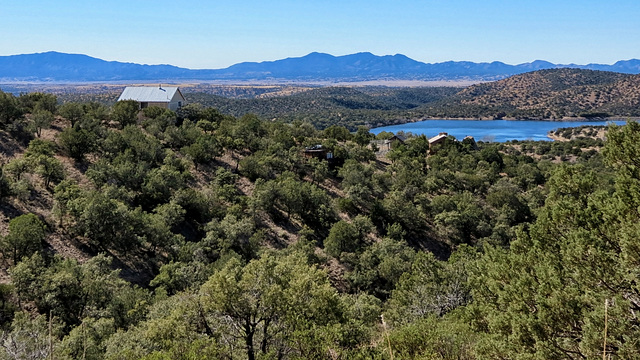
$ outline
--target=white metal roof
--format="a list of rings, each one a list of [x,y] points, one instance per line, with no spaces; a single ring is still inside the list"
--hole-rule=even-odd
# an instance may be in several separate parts
[[[157,87],[145,86],[143,87],[126,87],[117,101],[126,100],[134,100],[140,102],[170,102],[176,94],[179,94],[181,102],[184,98],[177,87]]]
[[[434,142],[438,141],[447,137],[447,135],[445,134],[440,134],[428,139],[428,141],[430,144]]]

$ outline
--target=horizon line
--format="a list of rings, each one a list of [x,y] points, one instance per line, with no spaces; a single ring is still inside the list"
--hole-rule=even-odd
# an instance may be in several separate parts
[[[47,51],[28,53],[4,55],[0,55],[0,58],[7,57],[38,55],[52,53],[66,55],[70,55],[85,56],[107,62],[111,62],[151,66],[170,66],[190,70],[222,70],[240,64],[259,64],[270,63],[292,59],[299,59],[307,57],[314,54],[324,55],[328,55],[334,58],[338,58],[362,54],[369,54],[378,57],[387,57],[402,56],[412,60],[418,62],[428,65],[433,65],[449,63],[462,63],[489,64],[498,63],[510,66],[514,66],[529,65],[538,62],[545,62],[559,67],[582,66],[599,65],[608,66],[612,66],[620,62],[636,61],[640,61],[640,59],[634,58],[618,60],[611,64],[590,62],[586,64],[570,63],[566,64],[554,63],[550,61],[542,59],[536,59],[528,62],[524,62],[516,64],[510,64],[499,60],[487,61],[455,60],[449,60],[438,62],[427,62],[415,59],[401,53],[380,55],[367,51],[358,52],[341,55],[337,55],[316,51],[311,52],[301,56],[291,56],[274,60],[252,61],[244,61],[235,63],[226,67],[218,68],[191,68],[179,66],[167,63],[137,63],[132,61],[120,60],[109,60],[99,57],[83,53],[70,53],[52,50]]]

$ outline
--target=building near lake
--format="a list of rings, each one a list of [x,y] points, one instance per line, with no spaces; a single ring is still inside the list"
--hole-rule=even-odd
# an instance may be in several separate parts
[[[462,143],[465,144],[467,144],[471,149],[475,150],[479,150],[479,148],[473,136],[467,136],[463,139]]]
[[[139,102],[139,108],[143,109],[150,106],[155,106],[169,109],[174,111],[182,107],[187,102],[178,87],[164,87],[160,84],[158,87],[154,86],[126,87],[118,99],[118,101],[125,100],[133,100]]]
[[[377,147],[377,151],[385,153],[389,151],[396,146],[400,144],[404,144],[406,140],[406,137],[402,135],[394,135],[390,138],[385,140],[372,140],[370,143],[370,147]]]
[[[315,158],[321,160],[327,161],[330,167],[341,166],[343,163],[344,159],[336,158],[333,153],[320,144],[315,145],[311,146],[305,148],[302,154],[307,159]]]
[[[317,145],[306,147],[303,152],[303,156],[306,158],[315,158],[323,160],[333,159],[333,154],[322,146],[321,144],[317,144]]]
[[[435,153],[435,152],[440,144],[444,143],[448,136],[448,133],[444,132],[440,132],[439,135],[433,137],[428,139],[429,147],[429,153],[431,154]]]

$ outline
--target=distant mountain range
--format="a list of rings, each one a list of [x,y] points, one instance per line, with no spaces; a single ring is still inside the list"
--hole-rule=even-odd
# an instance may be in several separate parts
[[[400,54],[395,55],[377,56],[367,52],[341,56],[336,56],[315,52],[302,57],[263,62],[247,62],[236,64],[224,69],[200,70],[187,69],[169,65],[145,65],[102,60],[85,55],[53,52],[31,54],[0,56],[0,81],[6,82],[21,81],[59,81],[63,82],[158,80],[211,80],[262,81],[273,80],[309,82],[320,81],[412,80],[475,80],[482,81],[503,79],[510,76],[537,70],[560,68],[572,68],[607,71],[631,74],[640,74],[640,60],[635,59],[617,62],[612,65],[595,64],[581,65],[572,64],[561,65],[539,60],[512,66],[501,62],[481,63],[451,61],[431,64],[417,61]]]

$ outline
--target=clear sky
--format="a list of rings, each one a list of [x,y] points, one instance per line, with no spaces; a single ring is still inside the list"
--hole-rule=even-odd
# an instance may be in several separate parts
[[[107,60],[152,64],[168,64],[191,68],[223,68],[242,61],[265,61],[302,56],[314,51],[343,55],[367,51],[379,55],[404,54],[416,60],[431,63],[451,60],[494,61],[516,64],[540,59],[563,64],[610,63],[640,57],[640,0],[402,0],[268,0],[184,1],[150,0],[0,0],[0,56],[50,51],[85,54]]]

